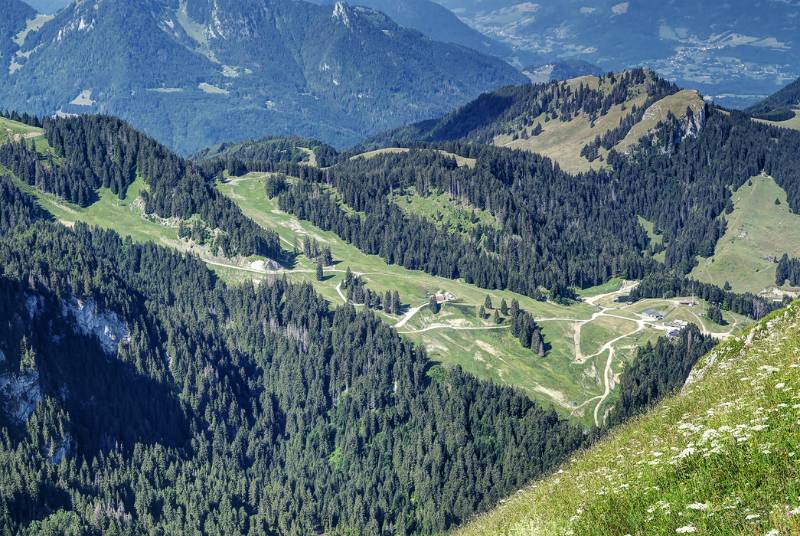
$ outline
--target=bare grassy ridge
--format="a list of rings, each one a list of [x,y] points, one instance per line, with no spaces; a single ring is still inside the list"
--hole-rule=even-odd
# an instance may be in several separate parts
[[[606,167],[605,159],[609,151],[601,147],[600,154],[601,158],[590,163],[581,153],[583,147],[617,127],[621,120],[631,115],[633,106],[642,107],[648,99],[647,91],[643,85],[635,89],[624,104],[614,106],[605,114],[599,117],[592,123],[585,113],[569,120],[557,119],[545,120],[544,114],[536,119],[535,123],[541,125],[544,131],[537,136],[520,137],[521,131],[516,132],[517,137],[507,134],[497,136],[494,140],[495,145],[531,151],[545,155],[558,162],[562,169],[574,173],[596,170]],[[625,152],[651,131],[671,113],[677,117],[684,117],[688,107],[696,114],[700,113],[704,105],[702,98],[696,90],[683,90],[666,97],[649,106],[640,122],[634,125],[623,140],[613,148],[620,152]],[[600,77],[586,76],[566,81],[573,90],[577,90],[580,84],[606,92],[612,87],[607,81],[604,86],[600,86]]]
[[[800,301],[760,321],[748,335],[728,340],[699,361],[682,392],[662,402],[650,412],[616,429],[598,444],[574,457],[554,474],[517,493],[495,509],[455,532],[458,536],[487,535],[612,535],[623,534],[794,535],[800,533],[800,338]]]

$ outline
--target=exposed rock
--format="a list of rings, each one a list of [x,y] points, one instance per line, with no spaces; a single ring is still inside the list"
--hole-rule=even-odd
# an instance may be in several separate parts
[[[12,420],[20,424],[26,422],[41,400],[41,391],[39,383],[39,376],[37,371],[33,370],[25,373],[8,373],[0,375],[0,398],[2,402],[3,408]]]
[[[129,332],[127,327],[114,312],[100,312],[93,300],[83,301],[73,298],[68,301],[62,300],[62,314],[71,316],[75,321],[80,332],[86,335],[91,335],[96,338],[105,352],[112,356],[116,355],[119,344],[129,341]]]

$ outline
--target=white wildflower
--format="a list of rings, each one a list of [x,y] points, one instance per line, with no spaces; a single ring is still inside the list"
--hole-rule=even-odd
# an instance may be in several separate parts
[[[690,524],[676,529],[676,533],[683,534],[689,533],[693,533],[697,532],[697,528]]]
[[[752,520],[754,520],[760,518],[760,515],[758,514],[748,514],[745,519],[749,521]]]
[[[706,503],[701,503],[695,502],[697,503],[692,503],[687,506],[687,509],[704,511],[708,509],[710,504]]]

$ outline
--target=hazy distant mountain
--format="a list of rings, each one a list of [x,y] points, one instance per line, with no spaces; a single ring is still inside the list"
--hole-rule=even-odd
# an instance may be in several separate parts
[[[657,2],[642,0],[565,0],[554,2],[511,0],[439,0],[479,31],[522,49],[540,54],[546,61],[574,57],[602,65],[605,69],[616,70],[641,65],[649,66],[680,85],[697,88],[726,105],[748,105],[770,94],[800,75],[800,2],[784,0],[730,0],[723,2],[672,0]]]
[[[603,69],[586,61],[574,60],[565,60],[538,65],[534,65],[524,68],[522,72],[534,83],[545,83],[551,81],[555,81],[566,80],[580,76],[593,75],[598,76],[604,73]]]
[[[375,10],[343,4],[324,6],[291,0],[144,0],[133,3],[123,0],[99,0],[72,4],[22,41],[9,45],[4,69],[0,69],[0,106],[39,113],[103,112],[120,116],[181,151],[188,152],[224,140],[288,133],[318,138],[339,145],[350,144],[373,132],[437,115],[488,90],[525,79],[505,62],[456,45],[436,42],[412,30],[405,29]],[[25,29],[24,17],[12,23],[11,34]],[[0,0],[0,7],[19,9],[18,0]]]
[[[52,14],[65,7],[70,4],[70,0],[24,0],[31,6],[40,13]]]
[[[26,26],[26,21],[32,19],[35,15],[34,11],[29,6],[18,0],[0,0],[0,7],[2,7],[2,16],[0,16],[0,66],[5,66],[9,65],[10,59],[18,47],[15,41],[19,32],[24,30]]]
[[[511,46],[489,37],[483,34],[464,23],[453,13],[438,3],[430,0],[353,0],[353,4],[366,6],[383,12],[400,25],[420,32],[434,40],[459,44],[487,54],[505,58],[512,56],[513,52]],[[311,0],[316,3],[333,5],[336,1],[328,0]]]

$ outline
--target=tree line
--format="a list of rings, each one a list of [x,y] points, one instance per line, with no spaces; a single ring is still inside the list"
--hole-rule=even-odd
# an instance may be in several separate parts
[[[655,344],[650,343],[638,349],[636,357],[626,368],[621,376],[619,389],[620,397],[609,417],[608,425],[612,426],[623,423],[632,417],[645,411],[667,396],[672,394],[683,386],[696,362],[717,344],[713,337],[702,334],[693,323],[682,330],[679,336],[674,342],[664,337],[659,338]]]
[[[122,200],[125,196],[129,186],[140,176],[149,188],[142,193],[146,212],[166,218],[172,217],[187,220],[196,213],[207,224],[222,231],[217,241],[218,253],[228,256],[243,255],[260,255],[278,259],[283,256],[277,234],[261,228],[243,215],[235,204],[216,191],[213,178],[204,176],[198,167],[172,153],[168,149],[115,118],[88,115],[71,118],[45,118],[40,122],[53,153],[39,154],[32,142],[12,141],[0,146],[0,162],[7,167],[22,181],[81,206],[88,206],[96,201],[98,188],[108,188]]]

